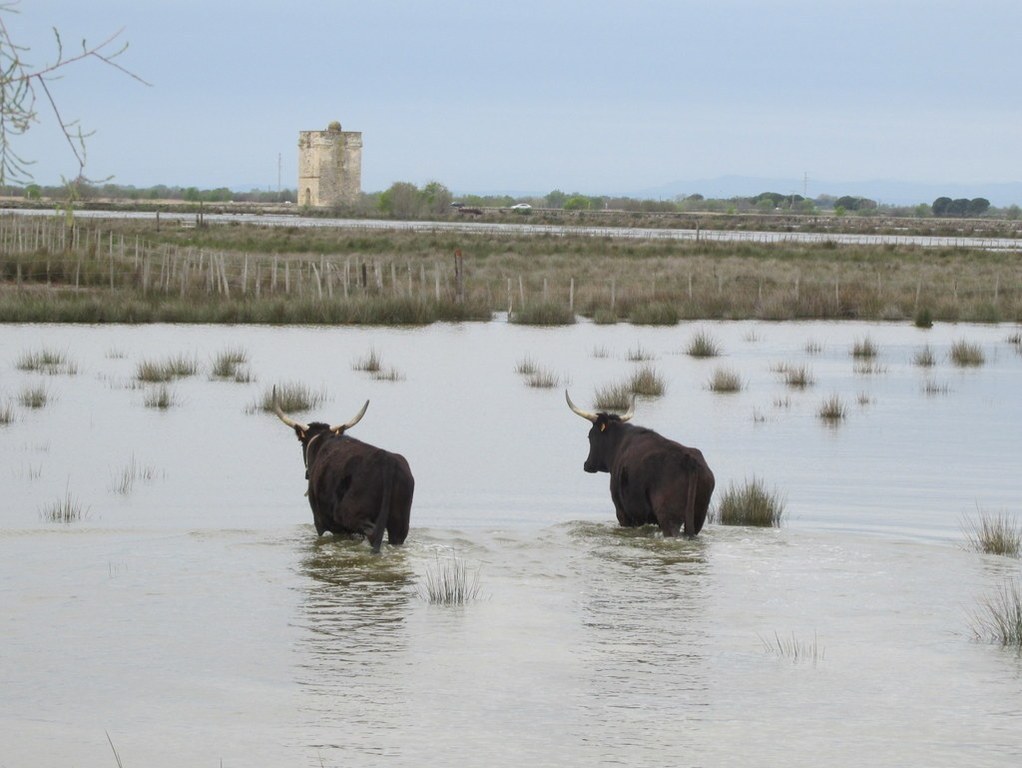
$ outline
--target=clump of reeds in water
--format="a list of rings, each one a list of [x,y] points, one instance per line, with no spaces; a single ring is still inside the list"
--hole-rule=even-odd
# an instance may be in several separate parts
[[[963,367],[977,367],[983,365],[985,361],[985,357],[981,348],[978,344],[961,340],[953,342],[950,351],[950,356],[951,360],[956,366]]]
[[[767,527],[780,527],[785,505],[784,497],[777,491],[769,491],[762,481],[754,477],[740,486],[733,483],[722,493],[711,515],[713,522],[723,525],[733,525]]]
[[[851,353],[854,358],[861,360],[872,360],[876,358],[879,352],[878,347],[868,335],[860,339],[856,339],[853,344]]]
[[[536,388],[551,388],[557,386],[560,381],[560,376],[552,370],[541,365],[533,358],[528,355],[516,362],[515,372],[522,376],[528,386]]]
[[[211,367],[211,375],[217,379],[230,379],[240,383],[248,383],[251,379],[251,374],[247,369],[242,367],[248,362],[248,354],[243,348],[229,347],[214,355]]]
[[[137,481],[150,482],[156,477],[156,469],[151,466],[138,464],[133,453],[128,465],[115,477],[111,487],[113,491],[122,495],[129,495]]]
[[[257,411],[275,412],[275,401],[285,413],[292,413],[308,411],[324,402],[326,398],[322,391],[316,392],[306,385],[299,382],[283,382],[275,385],[264,391],[262,396],[253,409]]]
[[[44,407],[50,399],[46,388],[41,385],[25,387],[18,395],[18,401],[24,407],[32,409],[39,409]]]
[[[822,353],[823,349],[823,345],[821,342],[814,340],[808,340],[804,347],[805,350],[808,354],[815,355]]]
[[[138,381],[146,383],[163,383],[171,381],[177,378],[182,378],[194,375],[198,372],[198,361],[194,358],[181,354],[161,360],[143,360],[136,366],[136,377]]]
[[[162,383],[157,386],[148,389],[144,397],[144,405],[149,408],[164,410],[168,409],[175,404],[176,400],[173,392],[167,384]]]
[[[362,357],[355,360],[352,364],[352,369],[356,371],[376,373],[382,370],[382,358],[375,348],[371,348],[369,352]]]
[[[923,345],[925,346],[915,352],[913,359],[914,364],[921,367],[931,367],[935,365],[935,355],[929,345]]]
[[[626,383],[598,387],[595,393],[595,406],[597,410],[609,412],[613,411],[626,412],[632,404],[632,394],[631,387]]]
[[[845,418],[846,414],[846,408],[839,396],[835,394],[824,400],[821,404],[817,412],[819,417],[827,423],[836,424]]]
[[[661,397],[666,390],[666,385],[662,376],[650,365],[643,365],[631,375],[628,386],[632,394],[648,397]]]
[[[545,303],[531,304],[511,313],[509,319],[510,323],[528,325],[551,326],[569,325],[575,323],[576,319],[574,314],[570,307],[562,304],[547,302]]]
[[[434,605],[463,605],[478,598],[480,591],[478,567],[471,572],[464,560],[457,557],[443,558],[438,554],[432,567],[427,567],[425,578],[418,586],[419,596],[428,603]]]
[[[1007,339],[1006,339],[1008,343],[1012,344],[1021,349],[1022,349],[1022,331],[1016,331],[1008,335]]]
[[[995,513],[979,509],[977,517],[964,520],[962,526],[968,548],[987,554],[1001,555],[1018,558],[1022,549],[1022,525],[1017,518],[1006,511]]]
[[[698,331],[690,341],[685,351],[688,355],[698,358],[707,358],[719,356],[721,352],[720,344],[708,333],[704,331]]]
[[[16,360],[15,365],[19,370],[53,374],[63,373],[74,374],[78,373],[78,366],[63,352],[56,350],[45,348],[41,350],[22,352]]]
[[[43,508],[40,513],[43,520],[59,523],[68,524],[79,521],[87,515],[88,509],[83,507],[80,501],[67,491],[64,497]]]
[[[14,421],[14,410],[10,401],[4,401],[0,406],[0,426],[7,425]]]
[[[972,629],[977,639],[1000,644],[1006,647],[1014,647],[1022,649],[1022,588],[1017,580],[1011,579],[1003,584],[994,596],[981,601],[981,607],[973,614]]]
[[[715,370],[708,383],[708,387],[712,392],[727,394],[739,392],[743,389],[744,383],[741,377],[735,370],[725,367],[720,367]]]
[[[803,364],[801,365],[791,365],[785,366],[783,373],[786,384],[790,387],[800,389],[804,389],[812,385],[815,380],[808,366]]]
[[[632,362],[645,362],[655,360],[655,355],[641,346],[641,343],[627,352],[627,359]]]
[[[398,381],[404,379],[404,375],[394,367],[384,367],[382,358],[375,348],[371,348],[369,352],[364,356],[354,361],[352,365],[353,370],[371,373],[374,380],[391,381]]]
[[[809,662],[815,665],[824,658],[824,650],[819,644],[815,631],[812,640],[799,640],[793,631],[790,638],[781,636],[775,632],[772,639],[759,637],[766,652],[779,658],[790,661],[794,664],[805,662]]]

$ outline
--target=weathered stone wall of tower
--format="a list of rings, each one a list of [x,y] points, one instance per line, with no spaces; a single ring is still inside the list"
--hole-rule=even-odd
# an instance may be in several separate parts
[[[299,161],[298,204],[320,207],[356,203],[361,193],[361,166],[362,136],[361,132],[342,131],[339,123],[334,122],[324,131],[302,131],[299,135]]]

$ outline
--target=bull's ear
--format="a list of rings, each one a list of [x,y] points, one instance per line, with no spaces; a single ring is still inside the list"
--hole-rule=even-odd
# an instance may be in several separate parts
[[[599,426],[600,431],[601,433],[605,431],[607,427],[607,423],[606,421],[602,421]]]

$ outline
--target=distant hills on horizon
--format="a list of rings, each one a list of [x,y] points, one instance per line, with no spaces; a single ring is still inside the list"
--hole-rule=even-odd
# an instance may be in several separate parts
[[[752,196],[764,192],[801,195],[814,199],[821,195],[865,197],[886,205],[905,205],[930,204],[939,197],[962,198],[986,198],[993,206],[1004,207],[1022,203],[1022,182],[976,183],[954,183],[911,182],[881,179],[855,182],[821,181],[809,177],[808,182],[801,178],[763,178],[739,176],[724,176],[710,179],[681,180],[640,190],[628,196],[644,199],[672,199],[680,195],[700,194],[707,198],[728,199],[734,197]]]

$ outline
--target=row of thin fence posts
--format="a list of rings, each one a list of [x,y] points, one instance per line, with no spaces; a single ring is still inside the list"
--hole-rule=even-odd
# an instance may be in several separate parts
[[[357,291],[382,293],[385,289],[385,265],[378,260],[347,256],[342,263],[325,255],[316,260],[303,257],[237,255],[197,248],[149,244],[136,235],[133,243],[112,231],[54,224],[50,218],[0,217],[0,255],[17,255],[16,282],[22,283],[22,264],[25,256],[36,256],[49,279],[51,262],[71,257],[75,263],[73,279],[66,273],[64,282],[80,290],[83,266],[91,260],[96,276],[100,264],[109,288],[134,280],[143,293],[179,291],[182,297],[203,284],[207,293],[230,297],[232,292],[259,297],[264,292],[303,295],[307,292],[321,299],[346,298]],[[416,270],[419,296],[425,295],[429,287],[434,298],[439,302],[448,289],[448,273],[439,262],[434,261],[432,270],[422,261],[415,270],[410,260],[401,271],[396,261],[389,261],[389,283],[394,294],[416,295]],[[456,301],[464,303],[466,294],[464,260],[460,249],[455,252],[453,293]],[[90,284],[98,284],[94,276]],[[431,282],[427,271],[433,272]]]

